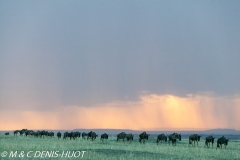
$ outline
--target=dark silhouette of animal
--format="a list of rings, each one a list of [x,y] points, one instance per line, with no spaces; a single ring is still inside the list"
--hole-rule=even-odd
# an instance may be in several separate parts
[[[54,136],[54,132],[50,131],[52,132],[48,132],[47,136],[51,137],[52,139]]]
[[[159,142],[164,143],[162,142],[167,142],[167,136],[163,135],[165,134],[161,134],[157,136],[157,145]]]
[[[217,140],[217,148],[216,149],[220,147],[222,148],[222,144],[224,144],[226,150],[226,147],[228,144],[229,139],[227,139],[223,136]]]
[[[75,139],[75,137],[74,132],[70,132],[68,135],[68,137],[71,139],[69,140]]]
[[[180,142],[181,140],[181,134],[176,133],[172,133],[174,134],[170,134],[168,137],[169,146],[171,141],[173,143],[171,144],[176,146],[177,138]]]
[[[148,135],[145,131],[139,135],[139,142],[142,143],[142,142],[145,143],[145,140],[148,140],[149,134]]]
[[[23,134],[26,134],[24,133],[28,130],[27,129],[23,129],[19,131],[21,137]]]
[[[30,132],[30,130],[26,130],[25,133],[26,138],[28,135],[30,135],[31,130]]]
[[[106,142],[108,138],[108,134],[104,133],[103,135],[102,133],[100,140],[103,142],[105,138]]]
[[[130,141],[130,144],[133,140],[134,135],[130,133],[131,134],[126,134],[126,137],[127,141]]]
[[[92,139],[92,141],[96,139],[97,135],[95,132],[91,131],[88,133],[87,141],[88,139]]]
[[[63,135],[63,139],[65,140],[69,137],[69,133],[67,132],[66,131]]]
[[[119,139],[123,139],[123,142],[125,142],[124,139],[125,139],[127,134],[124,132],[120,132],[122,133],[117,134],[117,141],[118,143]]]
[[[197,134],[192,134],[194,135],[190,135],[189,138],[189,145],[192,144],[193,146],[192,142],[194,142],[194,148],[195,146],[195,142],[197,142],[197,147],[198,145],[198,141],[200,141],[201,136]]]
[[[212,149],[213,147],[214,139],[216,139],[212,136],[208,136],[208,138],[207,136],[205,140],[205,144],[209,149],[210,144],[208,143],[212,143]]]
[[[61,137],[61,133],[59,131],[57,134],[58,139],[62,138]]]
[[[40,137],[43,138],[47,136],[48,136],[48,132],[44,130],[40,131]]]
[[[17,135],[19,131],[20,130],[15,130],[14,132],[14,136],[18,136]]]
[[[80,138],[81,137],[81,133],[77,131],[75,133],[76,138]]]
[[[6,132],[5,135],[9,135],[9,132]]]
[[[39,137],[41,136],[41,132],[38,130],[39,131],[35,132],[34,136],[38,138]]]

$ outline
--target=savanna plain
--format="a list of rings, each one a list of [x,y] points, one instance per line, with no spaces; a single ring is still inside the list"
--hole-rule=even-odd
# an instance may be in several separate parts
[[[134,140],[130,143],[126,141],[124,143],[121,139],[118,143],[115,136],[110,136],[108,140],[102,142],[98,136],[95,141],[89,140],[85,140],[81,138],[74,140],[69,140],[58,139],[56,136],[52,138],[49,137],[41,138],[18,136],[8,135],[8,136],[0,134],[0,159],[3,160],[12,159],[16,160],[23,159],[41,159],[45,160],[56,159],[68,160],[72,159],[93,160],[140,160],[173,159],[181,159],[185,160],[189,159],[214,160],[227,160],[236,159],[240,160],[240,140],[230,140],[226,149],[225,150],[224,145],[222,149],[216,149],[216,141],[212,147],[207,148],[205,145],[205,141],[203,138],[195,147],[188,144],[188,139],[183,139],[177,142],[176,146],[169,145],[167,142],[160,144],[156,145],[156,137],[150,136],[149,140],[142,144],[138,142],[138,137],[134,135]],[[52,156],[49,156],[44,153],[41,158],[38,153],[42,153],[43,151],[47,151],[52,154]],[[15,153],[17,150],[17,154],[13,157],[9,157],[10,152]],[[61,153],[56,157],[53,156],[54,152]],[[4,152],[8,154],[4,158],[1,154]],[[71,153],[75,153],[75,157],[71,157]],[[19,156],[22,151],[24,155]],[[26,154],[30,152],[30,153],[28,158]],[[63,157],[60,154],[64,152]],[[83,155],[82,151],[86,151]],[[69,153],[69,158],[67,153]],[[33,156],[37,153],[37,155]]]

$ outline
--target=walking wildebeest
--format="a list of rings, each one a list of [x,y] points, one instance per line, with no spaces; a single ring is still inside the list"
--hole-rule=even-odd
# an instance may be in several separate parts
[[[91,132],[88,133],[87,141],[89,138],[92,139],[92,142],[95,138],[96,140],[97,134],[96,133],[91,131]]]
[[[58,139],[62,138],[61,137],[61,133],[59,131],[57,134]]]
[[[220,147],[222,148],[222,144],[224,144],[226,150],[226,147],[228,144],[229,139],[227,139],[223,136],[217,140],[217,148],[216,149]]]
[[[192,141],[194,142],[194,148],[195,146],[195,140],[197,143],[197,147],[198,145],[198,141],[200,141],[200,138],[201,136],[197,134],[192,134],[194,135],[190,135],[189,138],[189,145],[192,144],[193,146]]]
[[[157,136],[157,145],[160,141],[162,143],[163,142],[167,142],[167,136],[163,135],[165,134],[161,134]]]
[[[129,133],[131,134],[126,134],[126,137],[127,141],[130,141],[130,144],[133,140],[133,136],[134,138],[133,134]]]
[[[148,140],[149,133],[148,135],[145,131],[139,135],[139,140],[140,144],[141,142],[145,143],[145,139]]]
[[[169,146],[170,144],[170,140],[172,143],[173,146],[175,144],[176,146],[176,142],[178,138],[180,142],[181,140],[181,134],[175,133],[171,134],[168,136]]]
[[[108,138],[108,134],[105,133],[101,135],[100,141],[102,141],[103,142],[105,138],[106,142]]]
[[[207,136],[209,137],[206,137],[205,144],[209,149],[210,144],[209,146],[209,143],[212,143],[212,149],[213,147],[214,139],[216,139],[212,136]]]
[[[123,139],[123,142],[125,142],[124,139],[125,139],[127,134],[124,132],[120,132],[122,133],[117,134],[117,141],[118,143],[119,139]]]
[[[9,135],[9,132],[6,132],[5,135]]]

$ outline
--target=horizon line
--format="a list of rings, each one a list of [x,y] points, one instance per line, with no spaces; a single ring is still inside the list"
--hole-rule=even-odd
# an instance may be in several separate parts
[[[52,131],[61,130],[123,130],[140,131],[200,131],[217,130],[231,130],[240,131],[240,129],[230,128],[152,128],[136,129],[128,129],[112,128],[76,128],[72,129],[28,129],[29,130],[54,130]],[[10,130],[0,130],[0,132],[7,131],[11,131],[20,130],[22,129],[12,129]],[[28,128],[21,128],[23,129],[27,129]]]

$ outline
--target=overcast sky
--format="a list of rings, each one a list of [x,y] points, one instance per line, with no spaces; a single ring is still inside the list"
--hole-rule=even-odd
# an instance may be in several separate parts
[[[173,95],[179,97],[185,97],[189,94],[209,93],[220,96],[231,96],[240,95],[240,1],[236,0],[228,1],[205,1],[179,0],[167,1],[112,0],[90,1],[86,0],[74,1],[53,0],[49,1],[32,1],[28,0],[18,1],[0,0],[0,110],[22,110],[43,111],[65,106],[91,106],[108,103],[115,101],[141,101],[141,95],[151,94],[162,95]]]

